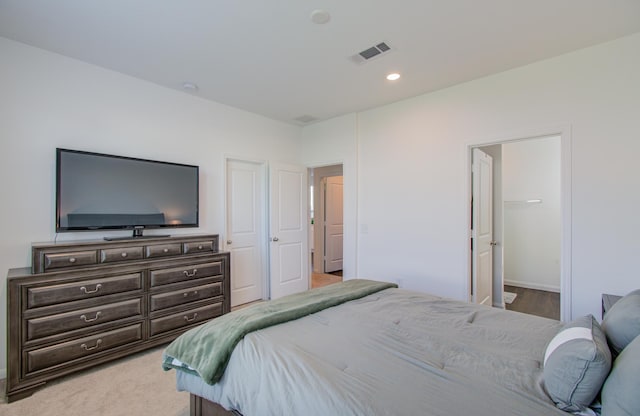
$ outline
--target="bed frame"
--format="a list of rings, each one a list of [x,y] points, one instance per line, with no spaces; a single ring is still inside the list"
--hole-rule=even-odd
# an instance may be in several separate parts
[[[190,394],[190,416],[241,416],[239,413],[231,411],[226,410],[220,405],[216,403],[210,401],[194,394]]]

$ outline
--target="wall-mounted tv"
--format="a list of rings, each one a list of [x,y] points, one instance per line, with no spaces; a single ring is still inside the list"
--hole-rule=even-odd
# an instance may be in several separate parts
[[[58,148],[56,160],[56,232],[91,231],[99,230],[134,229],[133,237],[142,237],[142,229],[161,228],[198,227],[199,221],[199,166],[188,165]]]

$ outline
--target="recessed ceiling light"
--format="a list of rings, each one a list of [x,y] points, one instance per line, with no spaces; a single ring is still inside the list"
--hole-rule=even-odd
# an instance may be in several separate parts
[[[318,9],[314,10],[311,14],[311,20],[313,23],[320,24],[324,24],[330,21],[331,16],[330,15],[327,11]]]
[[[183,82],[182,86],[183,88],[184,89],[188,91],[194,92],[198,91],[199,88],[198,85],[192,82]]]
[[[400,78],[400,74],[398,73],[391,73],[386,76],[386,78],[387,80],[394,81],[398,80]]]

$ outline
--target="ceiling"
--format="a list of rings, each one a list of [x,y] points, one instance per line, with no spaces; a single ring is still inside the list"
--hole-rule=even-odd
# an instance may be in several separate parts
[[[0,0],[0,36],[18,41],[204,98],[284,122],[301,125],[379,106],[534,62],[631,34],[640,31],[640,0],[400,0],[390,1],[366,0]],[[392,50],[360,65],[350,57],[381,42],[386,42]],[[322,25],[312,22],[311,15],[314,10],[323,10],[330,14],[330,21]],[[402,76],[397,82],[387,81],[384,76],[395,70]],[[197,90],[184,90],[184,81],[196,84]]]

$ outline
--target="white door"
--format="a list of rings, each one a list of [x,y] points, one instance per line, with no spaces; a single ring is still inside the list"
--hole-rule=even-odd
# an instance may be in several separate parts
[[[231,307],[264,298],[264,283],[266,279],[266,270],[265,190],[266,176],[263,164],[229,159],[227,163],[227,187],[226,250],[231,253]]]
[[[472,302],[492,306],[493,247],[496,243],[493,239],[493,229],[492,218],[493,214],[492,203],[492,175],[493,169],[491,156],[474,147],[472,157],[472,275]]]
[[[324,223],[325,229],[325,264],[324,269],[326,273],[342,270],[343,266],[343,176],[333,176],[325,178],[324,195],[324,207],[325,219]]]
[[[307,179],[306,168],[300,166],[279,164],[272,164],[270,174],[270,278],[271,298],[275,299],[286,295],[308,290],[309,286],[308,266],[307,215]]]

